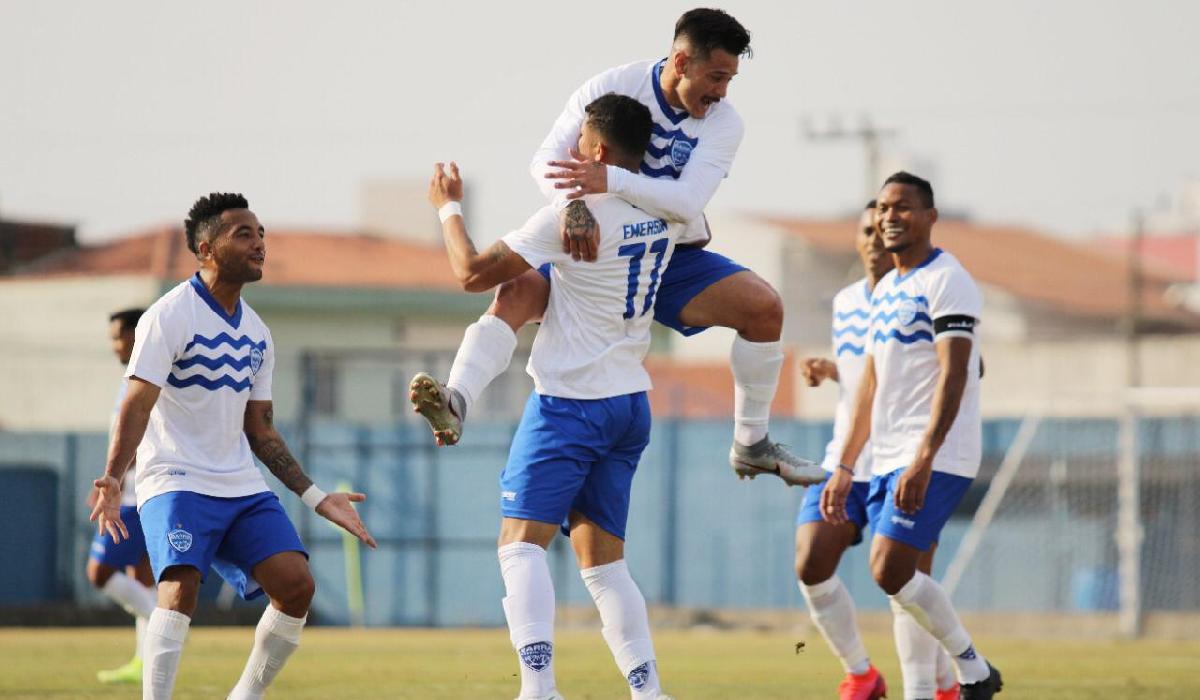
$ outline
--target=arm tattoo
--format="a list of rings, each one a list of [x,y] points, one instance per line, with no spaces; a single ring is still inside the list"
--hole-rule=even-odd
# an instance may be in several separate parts
[[[291,454],[286,445],[273,427],[273,408],[267,408],[263,414],[262,419],[267,429],[264,434],[256,435],[246,434],[253,454],[289,489],[300,496],[313,482]]]
[[[585,203],[580,200],[575,200],[568,204],[564,211],[564,228],[569,237],[573,239],[584,238],[590,235],[591,230],[597,225],[595,220]]]
[[[488,265],[495,265],[504,261],[512,252],[510,248],[502,241],[498,241],[486,251]]]

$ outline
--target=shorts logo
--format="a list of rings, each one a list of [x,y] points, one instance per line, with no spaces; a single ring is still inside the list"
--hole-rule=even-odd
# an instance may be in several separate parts
[[[914,528],[916,524],[914,520],[903,518],[897,515],[892,515],[890,519],[892,523],[903,527],[910,530]]]
[[[250,352],[250,367],[253,374],[257,374],[263,362],[263,352],[257,346],[252,346]]]
[[[525,666],[536,672],[540,672],[549,666],[552,660],[553,646],[551,642],[538,642],[522,647],[519,651],[519,655]]]
[[[515,502],[517,494],[515,491],[503,491],[501,495],[503,500]]]
[[[176,529],[171,531],[167,534],[167,538],[170,545],[176,550],[181,553],[187,552],[191,548],[193,541],[193,536],[188,532],[182,529]]]
[[[693,149],[693,145],[687,141],[680,138],[673,139],[670,153],[673,165],[677,168],[681,168],[685,166],[689,160]]]
[[[641,690],[647,683],[649,676],[649,663],[644,663],[631,671],[627,677],[629,685],[635,690]]]
[[[912,301],[904,301],[897,309],[897,317],[901,325],[910,325],[915,319],[918,311],[918,307],[916,303]]]

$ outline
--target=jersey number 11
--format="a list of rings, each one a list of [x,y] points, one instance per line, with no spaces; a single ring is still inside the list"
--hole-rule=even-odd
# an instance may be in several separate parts
[[[645,242],[622,245],[618,251],[619,257],[630,257],[626,306],[623,318],[628,319],[635,317],[634,300],[637,294],[640,281],[641,262],[646,252],[647,246]],[[646,296],[639,316],[644,315],[653,307],[653,301],[658,285],[660,270],[669,242],[668,238],[660,238],[652,243],[649,247],[650,252],[655,254],[655,261],[651,272]]]

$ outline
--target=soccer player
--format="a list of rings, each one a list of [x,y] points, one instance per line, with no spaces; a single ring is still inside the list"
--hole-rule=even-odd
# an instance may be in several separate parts
[[[184,225],[187,244],[199,261],[200,270],[156,301],[137,323],[135,346],[125,375],[129,384],[117,418],[104,475],[93,482],[100,494],[92,516],[100,531],[119,541],[131,536],[120,516],[121,481],[137,450],[137,500],[151,566],[158,585],[157,605],[150,617],[143,650],[143,699],[170,698],[200,585],[210,565],[247,600],[265,594],[270,602],[258,625],[249,659],[230,699],[261,698],[298,644],[315,588],[303,545],[281,506],[253,462],[252,453],[309,507],[374,548],[374,542],[351,504],[366,499],[362,494],[322,493],[294,459],[274,426],[271,393],[275,350],[271,334],[259,316],[239,296],[244,285],[261,279],[266,256],[265,230],[242,195],[214,193],[195,202]]]
[[[791,486],[817,483],[825,477],[819,466],[797,457],[768,438],[769,413],[784,358],[780,341],[784,308],[778,294],[755,273],[718,254],[703,249],[711,237],[702,211],[731,167],[744,130],[741,118],[725,98],[742,56],[749,54],[750,33],[735,19],[721,10],[695,9],[684,13],[677,22],[668,58],[631,63],[603,72],[588,81],[572,95],[530,164],[535,181],[560,213],[563,239],[574,259],[595,260],[597,222],[583,195],[609,192],[662,219],[688,222],[672,264],[662,273],[654,319],[688,337],[716,325],[738,331],[730,355],[735,383],[735,431],[729,461],[740,478],[775,473]],[[545,310],[550,288],[545,278],[533,271],[499,288],[489,311],[467,329],[439,403],[424,412],[439,444],[454,444],[461,437],[462,423],[487,385],[507,368],[517,342],[515,332]],[[572,155],[587,104],[609,92],[630,96],[649,108],[654,121],[653,136],[637,168],[631,171]]]
[[[97,678],[101,683],[133,683],[141,681],[142,667],[141,649],[147,622],[155,607],[154,579],[150,567],[136,503],[131,471],[126,473],[123,485],[120,516],[130,534],[128,539],[116,542],[103,533],[97,533],[92,542],[86,572],[89,582],[135,617],[135,654],[129,662],[115,669],[98,671]],[[128,365],[134,345],[134,329],[144,309],[131,308],[112,313],[109,318],[109,334],[114,354],[123,366]],[[127,385],[123,378],[118,391],[110,427],[110,433]],[[87,502],[89,509],[95,507],[98,491],[92,489]]]
[[[650,343],[650,326],[659,282],[684,226],[650,215],[612,194],[587,198],[601,232],[594,263],[576,262],[562,249],[555,207],[547,206],[481,254],[476,252],[461,216],[462,183],[453,162],[448,177],[437,164],[430,188],[430,202],[438,208],[453,269],[468,291],[480,291],[550,263],[551,294],[527,369],[535,382],[500,478],[502,519],[497,553],[506,591],[503,606],[521,671],[520,700],[559,698],[553,669],[555,594],[545,552],[559,527],[568,530],[584,582],[600,612],[602,632],[634,699],[662,697],[645,602],[624,561],[624,541],[632,478],[649,437],[651,419],[647,395],[651,380],[641,363]],[[586,158],[636,171],[652,132],[651,111],[629,97],[609,93],[587,104],[577,148]],[[436,382],[427,375],[417,375],[413,396],[417,404],[441,399]]]
[[[970,275],[952,255],[931,245],[931,230],[938,217],[931,184],[916,176],[901,171],[887,178],[877,200],[876,223],[896,266],[874,288],[865,351],[866,360],[851,425],[839,462],[821,496],[821,515],[834,526],[849,523],[848,504],[853,485],[853,468],[869,437],[872,447],[872,478],[866,505],[873,532],[871,563],[873,576],[894,607],[902,608],[937,639],[953,659],[963,700],[987,700],[1002,689],[1001,674],[976,651],[945,590],[918,567],[977,474],[981,458],[981,418],[979,402],[980,352],[974,336],[982,308],[982,296]]]
[[[853,599],[835,572],[846,549],[861,542],[868,519],[866,506],[871,475],[870,445],[866,445],[855,464],[846,503],[847,523],[834,524],[824,521],[820,508],[822,485],[808,489],[796,520],[796,573],[812,619],[847,672],[839,688],[840,700],[874,700],[886,694],[886,682],[870,662],[857,628]],[[836,469],[849,428],[856,395],[866,359],[864,351],[871,310],[872,293],[880,279],[893,268],[892,256],[884,250],[882,239],[874,223],[875,200],[870,202],[860,216],[854,243],[866,276],[844,288],[833,299],[832,340],[836,362],[823,358],[807,358],[801,368],[808,385],[816,387],[827,379],[840,383],[833,438],[828,444],[822,467],[830,474]],[[905,698],[957,699],[957,684],[949,657],[939,648],[935,639],[917,624],[907,612],[895,607],[894,629],[905,685]],[[919,569],[929,574],[935,542],[919,561]]]

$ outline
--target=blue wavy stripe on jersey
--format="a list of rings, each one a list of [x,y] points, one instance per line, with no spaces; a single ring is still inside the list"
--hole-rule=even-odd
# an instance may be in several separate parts
[[[869,320],[869,313],[867,310],[859,309],[855,309],[848,312],[835,312],[835,318],[839,321],[845,321],[854,318],[860,318],[864,320]]]
[[[849,342],[845,342],[837,347],[836,354],[839,356],[843,354],[848,353],[858,356],[861,356],[864,352],[864,346],[854,344]]]
[[[208,338],[198,334],[185,346],[184,351],[186,352],[198,344],[211,349],[217,349],[222,343],[227,344],[236,349],[244,347],[256,347],[261,351],[265,351],[267,342],[263,341],[256,342],[245,335],[235,339],[223,331],[212,338]]]
[[[677,180],[681,174],[681,170],[669,165],[658,168],[652,168],[643,162],[640,166],[641,173],[651,177],[659,178],[670,177]]]
[[[892,328],[886,332],[876,331],[873,336],[874,342],[881,343],[890,340],[895,340],[903,344],[911,344],[915,342],[923,340],[932,342],[933,338],[932,334],[926,330],[918,330],[909,335],[902,332],[897,328]]]
[[[877,321],[888,322],[898,320],[900,311],[898,309],[887,312],[879,312],[874,315],[871,320],[873,322]],[[932,319],[924,312],[916,312],[912,320],[903,325],[908,325],[919,321],[932,324]]]
[[[198,386],[210,391],[216,391],[222,387],[226,387],[238,392],[250,389],[251,383],[249,379],[235,380],[230,375],[221,375],[215,378],[211,378],[201,375],[193,375],[186,378],[178,378],[172,372],[167,379],[167,383],[174,387],[183,388]]]
[[[658,147],[651,143],[647,146],[646,154],[654,158],[662,158],[669,157],[672,149],[673,143],[662,147]]]
[[[843,335],[850,334],[859,337],[865,336],[869,328],[850,325],[839,328],[834,327],[833,334],[833,338],[835,339]]]
[[[924,296],[919,295],[911,296],[902,290],[899,290],[893,293],[880,294],[872,298],[872,307],[876,307],[883,303],[892,303],[902,300],[908,300],[928,306],[928,299]]]
[[[198,364],[212,370],[218,370],[224,365],[236,370],[245,369],[251,367],[251,361],[249,356],[235,358],[227,354],[224,354],[219,357],[213,358],[202,355],[197,355],[179,360],[174,363],[175,367],[181,369],[187,369]]]
[[[674,129],[670,130],[663,127],[656,122],[652,124],[652,136],[656,136],[664,139],[668,141],[681,140],[686,142],[693,146],[698,145],[699,137],[689,137],[682,129]]]

